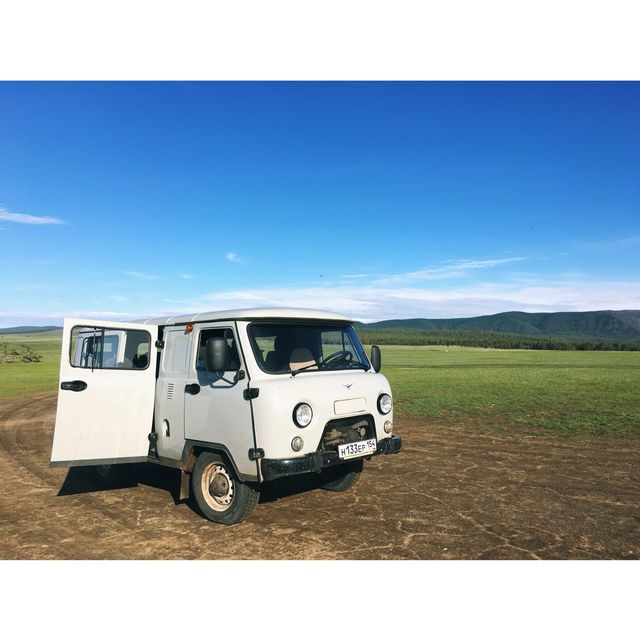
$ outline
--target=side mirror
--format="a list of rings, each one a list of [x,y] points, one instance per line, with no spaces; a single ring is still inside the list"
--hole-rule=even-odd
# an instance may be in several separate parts
[[[223,372],[227,370],[229,353],[226,339],[219,337],[211,337],[206,342],[206,366],[208,371],[217,372]]]
[[[379,346],[373,345],[371,348],[371,363],[375,372],[379,372],[381,368],[381,352]]]

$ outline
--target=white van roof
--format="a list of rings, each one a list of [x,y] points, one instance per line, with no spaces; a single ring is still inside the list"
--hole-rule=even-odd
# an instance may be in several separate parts
[[[352,319],[334,313],[310,309],[286,308],[252,308],[221,311],[215,311],[148,319],[143,321],[143,324],[158,325],[176,325],[209,321],[266,319],[273,320],[285,319],[326,320],[352,323]]]

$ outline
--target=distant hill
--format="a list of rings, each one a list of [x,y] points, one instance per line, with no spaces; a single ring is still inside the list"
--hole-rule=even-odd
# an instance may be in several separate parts
[[[58,330],[63,328],[59,326],[18,326],[16,327],[0,328],[0,335],[17,334],[25,334],[40,333]]]
[[[372,323],[358,323],[359,328],[367,330],[442,331],[462,331],[469,332],[476,331],[570,338],[581,340],[640,340],[640,310],[626,310],[621,311],[566,312],[544,313],[506,312],[491,315],[468,318],[440,319],[406,319],[388,320]]]
[[[357,327],[364,330],[390,331],[467,332],[486,332],[516,334],[537,337],[553,337],[570,338],[576,340],[640,340],[640,310],[574,312],[532,313],[514,311],[468,318],[436,319],[398,319],[369,323],[356,323]],[[60,331],[63,327],[53,326],[20,326],[0,329],[0,335],[14,334],[41,333],[52,331]]]

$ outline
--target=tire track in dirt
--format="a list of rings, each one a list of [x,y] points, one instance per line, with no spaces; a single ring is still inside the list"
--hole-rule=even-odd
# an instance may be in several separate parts
[[[60,481],[66,474],[65,470],[49,468],[47,455],[51,448],[52,433],[49,427],[54,418],[55,406],[55,397],[52,410],[52,396],[39,396],[29,399],[24,403],[0,412],[0,453],[14,464],[8,467],[14,471],[14,479],[25,488],[32,487],[28,494],[39,493],[50,499],[59,492]],[[48,538],[54,532],[59,532],[60,539],[68,542],[74,540],[80,535],[83,539],[81,544],[90,550],[91,534],[90,530],[86,532],[77,529],[76,522],[57,517],[57,511],[53,510],[55,520],[48,523]],[[132,532],[132,528],[122,521],[123,513],[105,507],[98,498],[89,494],[85,496],[82,506],[75,500],[72,505],[86,512],[87,506],[97,516],[108,519],[116,526],[125,528]],[[17,533],[21,538],[28,537],[33,527],[28,523],[33,519],[31,504],[17,500],[15,504],[21,517]],[[5,508],[3,510],[4,521],[9,522],[17,518],[9,518]],[[39,447],[33,443],[42,443]],[[50,422],[45,418],[50,415]],[[3,471],[8,468],[3,464]],[[50,546],[40,545],[46,549]]]
[[[640,558],[640,485],[638,478],[640,443],[638,439],[529,437],[514,435],[476,434],[462,427],[438,425],[400,418],[395,421],[405,447],[399,455],[373,458],[356,487],[345,493],[327,493],[308,483],[304,491],[296,490],[295,483],[278,483],[267,488],[250,520],[230,528],[206,522],[188,506],[174,501],[179,473],[152,465],[137,465],[130,483],[100,487],[85,470],[68,470],[49,467],[56,397],[53,393],[4,402],[0,407],[0,470],[6,486],[0,506],[0,558],[214,558],[309,559],[548,558]]]

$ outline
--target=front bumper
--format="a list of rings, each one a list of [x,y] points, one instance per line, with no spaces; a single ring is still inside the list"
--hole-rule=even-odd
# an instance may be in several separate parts
[[[261,460],[261,470],[264,481],[268,481],[289,476],[310,473],[318,473],[324,469],[351,462],[353,458],[346,460],[339,458],[337,452],[315,452],[303,456],[294,458],[274,459],[265,458]],[[373,455],[396,453],[401,450],[402,443],[400,436],[392,436],[377,442],[377,452]]]

